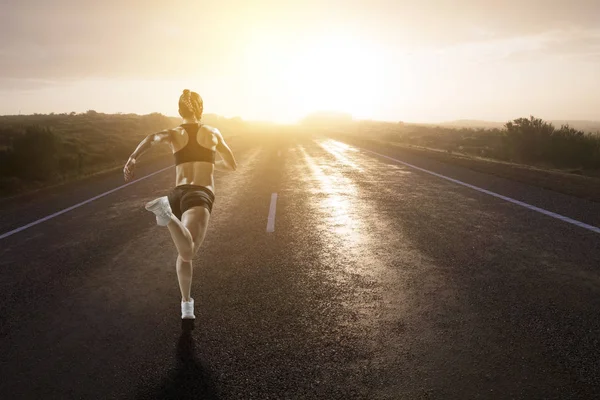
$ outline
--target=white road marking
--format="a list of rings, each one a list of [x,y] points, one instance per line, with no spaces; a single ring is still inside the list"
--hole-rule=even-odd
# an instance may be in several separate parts
[[[133,184],[157,174],[166,170],[174,166],[169,166],[138,179],[127,183],[84,201],[57,212],[15,229],[4,234],[0,235],[0,239],[3,239],[28,228],[48,220],[72,210],[86,204]]]
[[[540,208],[518,200],[513,199],[467,183],[427,170],[405,162],[379,153],[369,150],[361,148],[363,150],[380,156],[415,169],[455,183],[504,200],[551,217],[580,227],[596,233],[600,233],[600,228],[587,224],[553,212]]]
[[[266,230],[268,232],[274,232],[276,207],[277,197],[277,193],[272,193],[271,197],[271,201],[270,205],[268,218]]]

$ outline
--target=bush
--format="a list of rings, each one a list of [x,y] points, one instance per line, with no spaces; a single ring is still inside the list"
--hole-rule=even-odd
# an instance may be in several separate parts
[[[504,144],[509,155],[514,161],[529,163],[538,163],[544,159],[544,148],[549,140],[554,130],[553,125],[545,122],[542,120],[531,116],[530,119],[520,118],[505,124],[505,139]]]
[[[25,132],[14,139],[12,145],[12,150],[10,168],[13,170],[8,174],[16,177],[34,180],[45,180],[57,174],[59,165],[58,160],[58,154],[60,150],[60,140],[50,128],[33,125],[25,128]]]
[[[531,116],[529,120],[524,118],[517,119],[505,125],[506,129],[503,143],[505,152],[512,160],[533,164],[546,164],[561,168],[580,168],[595,169],[600,168],[600,137],[577,130],[565,125],[558,130],[551,124]]]

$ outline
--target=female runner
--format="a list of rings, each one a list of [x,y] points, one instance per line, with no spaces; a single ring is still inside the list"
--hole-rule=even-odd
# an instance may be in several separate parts
[[[124,176],[126,183],[132,180],[135,165],[140,156],[155,144],[164,143],[170,146],[175,158],[176,174],[175,186],[167,195],[146,203],[145,208],[155,214],[158,226],[167,226],[178,252],[176,267],[179,285],[182,297],[181,307],[183,319],[194,319],[194,300],[191,296],[192,260],[204,240],[215,197],[213,170],[235,171],[238,166],[231,150],[225,142],[218,129],[200,123],[203,110],[203,101],[199,94],[185,89],[179,100],[179,112],[184,122],[176,128],[148,135],[137,147],[128,160],[124,168]],[[223,160],[215,161],[216,152]]]

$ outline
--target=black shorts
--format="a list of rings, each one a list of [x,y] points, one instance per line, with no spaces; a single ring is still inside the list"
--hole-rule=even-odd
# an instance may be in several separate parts
[[[215,197],[213,192],[204,186],[185,184],[174,187],[168,195],[168,199],[173,213],[180,221],[183,213],[192,207],[199,206],[205,207],[211,213]]]

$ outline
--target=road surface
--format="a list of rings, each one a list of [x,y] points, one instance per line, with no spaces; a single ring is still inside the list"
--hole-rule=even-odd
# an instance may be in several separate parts
[[[167,192],[175,180],[170,158],[139,166],[137,178],[147,177],[125,187],[120,172],[0,202],[0,299],[0,397],[15,399],[396,399],[572,399],[600,397],[600,234],[586,227],[600,227],[600,205],[385,148],[366,148],[336,137],[287,132],[231,141],[240,169],[233,173],[217,173],[216,201],[206,239],[194,262],[193,293],[197,317],[193,324],[182,324],[175,266],[176,252],[168,233],[142,205]],[[429,173],[435,173],[580,222],[580,226]],[[40,220],[93,198],[88,202],[48,219]]]

